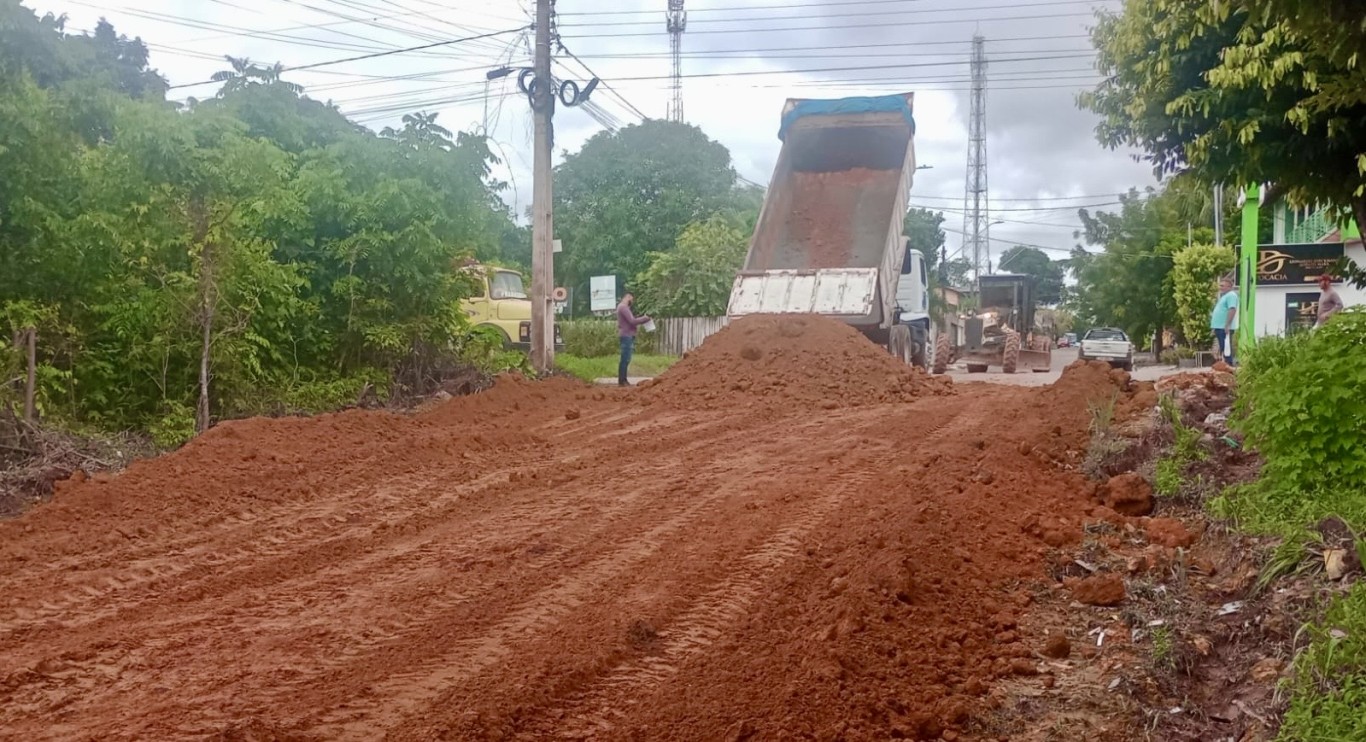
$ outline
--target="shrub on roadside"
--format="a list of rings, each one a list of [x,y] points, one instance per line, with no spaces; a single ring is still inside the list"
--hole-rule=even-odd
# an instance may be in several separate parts
[[[1335,513],[1357,527],[1366,526],[1366,465],[1366,383],[1366,363],[1362,363],[1366,342],[1366,311],[1346,311],[1316,331],[1282,339],[1267,339],[1244,354],[1233,423],[1265,458],[1259,481],[1222,500],[1225,513],[1242,519],[1253,528],[1274,530],[1278,525],[1301,525]]]
[[[564,352],[578,357],[587,358],[614,356],[619,354],[619,343],[615,319],[581,319],[562,322],[560,324],[565,346]],[[654,333],[639,332],[634,352],[642,354],[651,354],[655,351]]]

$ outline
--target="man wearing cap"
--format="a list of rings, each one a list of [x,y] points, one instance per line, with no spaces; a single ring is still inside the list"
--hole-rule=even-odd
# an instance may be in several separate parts
[[[616,310],[620,345],[620,356],[618,376],[618,386],[630,386],[628,379],[628,371],[633,352],[638,327],[649,322],[651,317],[646,316],[634,317],[631,307],[634,297],[629,290],[618,305]]]
[[[1321,327],[1330,317],[1344,309],[1343,303],[1335,289],[1332,288],[1332,276],[1328,274],[1320,275],[1318,283],[1321,291],[1318,302],[1316,327]]]

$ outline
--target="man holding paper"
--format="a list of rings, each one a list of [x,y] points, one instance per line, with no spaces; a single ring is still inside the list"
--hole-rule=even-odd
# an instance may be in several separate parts
[[[1211,325],[1218,347],[1218,353],[1229,366],[1234,365],[1234,337],[1238,328],[1238,317],[1239,301],[1232,277],[1224,276],[1219,280],[1220,296],[1215,304],[1211,317]]]

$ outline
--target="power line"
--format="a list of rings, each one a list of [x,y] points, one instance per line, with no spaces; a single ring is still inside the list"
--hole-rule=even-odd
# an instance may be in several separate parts
[[[784,70],[747,70],[730,72],[698,73],[682,75],[686,78],[707,78],[783,74],[797,74],[815,72],[828,72],[886,70],[929,67],[958,66],[966,63],[960,60],[931,62],[885,65],[868,65],[849,67],[832,67]],[[1008,62],[1039,61],[1073,59],[1090,55],[1054,55],[1003,59],[993,59],[993,62],[1003,63]],[[671,79],[673,76],[638,76],[617,78],[619,82]]]
[[[953,8],[855,12],[843,12],[831,14],[784,16],[759,16],[739,18],[704,18],[691,21],[693,23],[729,23],[757,21],[769,22],[795,20],[826,20],[833,18],[877,17],[915,15],[930,13],[942,13],[1025,8],[1036,7],[1056,7],[1064,5],[1091,5],[1093,0],[1064,0],[1056,2],[1041,2],[976,6],[968,6]],[[612,21],[599,22],[560,24],[560,28],[587,27],[609,27],[651,25],[655,21]]]
[[[980,18],[901,21],[894,22],[796,27],[754,27],[738,29],[706,29],[690,32],[690,34],[716,34],[809,31],[821,31],[868,28],[885,28],[897,26],[917,26],[958,24],[969,23],[980,24],[997,22],[1043,20],[1066,18],[1093,17],[1088,13],[1059,13],[1050,14]],[[632,32],[627,33],[589,34],[563,37],[577,39],[641,37],[658,35],[650,32]]]
[[[561,46],[562,51],[579,64],[587,71],[589,75],[600,80],[600,86],[609,91],[626,107],[643,120],[650,118],[618,92],[606,81],[569,49]]]
[[[861,5],[881,5],[915,3],[921,0],[830,0],[825,2],[805,3],[785,3],[778,5],[758,5],[742,6],[690,7],[689,13],[750,10],[771,11],[776,9],[813,8],[823,8]],[[558,13],[558,15],[569,17],[594,16],[637,15],[655,11],[631,10],[621,10],[619,11],[583,11]]]
[[[1070,200],[1102,198],[1111,198],[1126,194],[1116,192],[1111,193],[1056,197],[1012,198],[992,198],[991,202],[1044,202]],[[912,198],[930,200],[939,200],[958,201],[959,199],[951,197],[923,195],[916,195]]]
[[[314,69],[329,66],[404,53],[408,53],[470,41],[514,33],[525,30],[527,27],[503,30],[457,39],[435,42],[428,44],[384,51],[327,61],[283,68],[281,72],[289,72]],[[167,89],[177,89],[207,84],[212,84],[219,81],[208,80],[195,83],[188,83],[171,86]]]
[[[726,53],[741,53],[752,54],[779,51],[804,51],[840,49],[925,47],[930,46],[961,46],[966,42],[959,40],[952,41],[907,41],[887,43],[826,45],[770,48],[732,49],[715,50]],[[993,38],[989,40],[993,45],[1021,41],[1047,41],[1063,39],[1090,39],[1089,34],[1067,34],[1052,36],[1028,36]],[[660,53],[653,50],[641,53],[655,54]],[[594,59],[597,55],[584,55]],[[632,52],[619,52],[624,55]]]

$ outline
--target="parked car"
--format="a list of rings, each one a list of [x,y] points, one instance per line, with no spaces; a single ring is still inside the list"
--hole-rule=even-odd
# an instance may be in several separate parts
[[[1077,342],[1077,335],[1074,333],[1066,333],[1058,338],[1057,345],[1058,348],[1066,348],[1075,346]]]
[[[1084,361],[1099,360],[1107,362],[1111,365],[1129,371],[1133,369],[1134,346],[1125,332],[1117,328],[1093,328],[1086,333],[1080,342],[1079,358]]]

